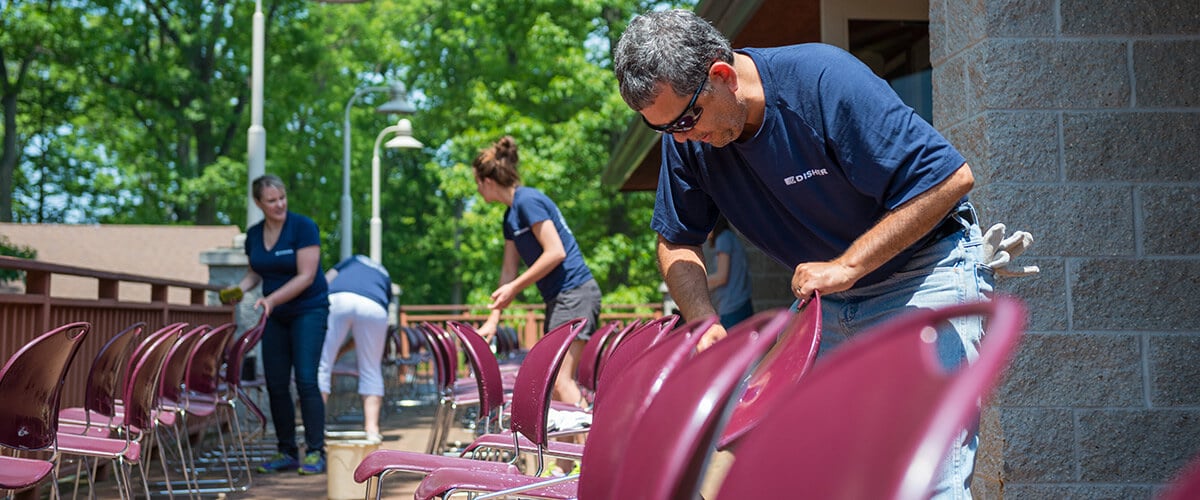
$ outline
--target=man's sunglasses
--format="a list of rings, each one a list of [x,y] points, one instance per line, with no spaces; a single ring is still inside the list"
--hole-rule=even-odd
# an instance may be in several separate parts
[[[662,133],[669,133],[673,134],[686,132],[694,128],[701,116],[703,109],[699,107],[694,107],[699,95],[707,83],[707,74],[705,78],[696,90],[687,106],[676,119],[672,120],[669,124],[662,126],[654,125],[648,122],[643,115],[642,118],[644,122],[649,128]]]

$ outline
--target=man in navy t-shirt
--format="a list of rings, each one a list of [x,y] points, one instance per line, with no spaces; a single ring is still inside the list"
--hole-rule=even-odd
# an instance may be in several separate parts
[[[799,301],[821,292],[823,321],[822,354],[853,334],[911,308],[930,308],[984,299],[991,290],[992,273],[981,264],[981,235],[966,196],[975,181],[964,157],[863,64],[840,48],[818,44],[734,51],[718,30],[688,10],[645,13],[631,22],[615,49],[614,66],[623,99],[650,127],[663,133],[663,155],[652,227],[659,234],[658,257],[663,276],[684,317],[689,320],[715,313],[705,285],[706,274],[700,246],[721,213],[752,243],[791,271],[791,292]],[[964,434],[964,445],[950,453],[937,486],[937,495],[968,494],[977,436]],[[982,329],[977,321],[956,323],[953,334],[939,336],[939,355],[948,366],[975,359]],[[719,324],[705,334],[701,348],[726,336]]]

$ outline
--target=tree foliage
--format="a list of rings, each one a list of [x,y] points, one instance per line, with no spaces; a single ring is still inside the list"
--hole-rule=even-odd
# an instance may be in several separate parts
[[[349,105],[354,252],[368,253],[371,152],[381,130],[397,119],[372,112],[390,96],[372,91],[349,103],[357,88],[403,82],[419,110],[411,117],[415,136],[426,145],[421,150],[381,150],[383,258],[408,303],[484,303],[497,282],[503,245],[499,222],[505,207],[486,203],[477,195],[469,165],[479,150],[506,134],[520,144],[522,182],[546,192],[562,208],[609,303],[655,302],[659,280],[653,258],[654,236],[648,228],[652,193],[620,193],[598,181],[610,149],[632,115],[620,100],[610,68],[610,48],[632,15],[660,3],[632,0],[523,0],[508,2],[437,0],[327,4],[297,0],[264,0],[267,38],[263,123],[267,131],[267,172],[280,175],[288,185],[291,210],[313,217],[322,229],[325,267],[337,262],[340,237],[343,118]],[[249,119],[252,2],[87,0],[78,2],[0,3],[0,55],[3,59],[4,155],[13,179],[7,187],[0,167],[0,206],[11,193],[12,221],[171,224],[246,224],[246,137]],[[522,301],[540,302],[535,290],[527,290]]]

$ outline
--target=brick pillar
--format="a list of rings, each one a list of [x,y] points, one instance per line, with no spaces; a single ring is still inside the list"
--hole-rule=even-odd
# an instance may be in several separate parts
[[[984,226],[998,222],[1034,233],[1036,244],[1020,263],[1041,266],[1039,276],[998,281],[997,291],[1023,297],[1031,308],[1029,332],[1009,374],[984,416],[984,438],[975,485],[980,498],[1148,498],[1200,450],[1200,2],[1187,0],[931,0],[931,24],[935,123],[967,157],[977,178],[974,199]]]

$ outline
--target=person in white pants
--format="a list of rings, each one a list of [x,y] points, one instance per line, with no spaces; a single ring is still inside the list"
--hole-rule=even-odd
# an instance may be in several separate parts
[[[384,389],[381,367],[388,329],[388,306],[392,300],[391,283],[387,270],[380,264],[363,255],[355,255],[339,263],[327,272],[330,305],[327,332],[318,369],[318,386],[326,401],[331,391],[332,369],[348,333],[352,334],[355,345],[358,373],[358,391],[363,400],[364,428],[369,439],[382,440],[379,421]]]

